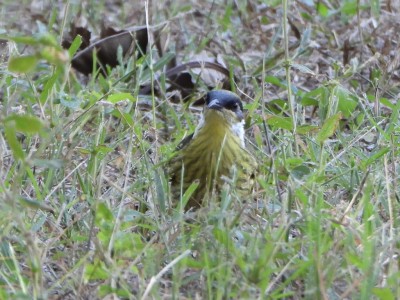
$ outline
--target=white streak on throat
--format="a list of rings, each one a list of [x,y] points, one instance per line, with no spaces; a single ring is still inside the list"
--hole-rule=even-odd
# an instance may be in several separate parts
[[[244,135],[245,135],[244,130],[244,120],[241,121],[236,123],[235,123],[231,125],[231,129],[234,134],[239,137],[241,144],[242,147],[245,148],[245,144]]]

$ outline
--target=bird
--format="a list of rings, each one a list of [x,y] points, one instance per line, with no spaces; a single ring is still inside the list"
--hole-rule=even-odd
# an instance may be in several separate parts
[[[206,201],[210,201],[215,190],[218,194],[227,183],[233,185],[240,196],[244,197],[250,195],[254,185],[257,166],[257,161],[245,146],[245,138],[243,106],[239,95],[227,90],[211,90],[206,94],[202,116],[194,132],[182,140],[178,145],[168,167],[171,187],[172,201],[178,204],[177,199],[181,199],[186,190],[194,183],[198,184],[197,188],[191,195],[184,210],[206,206]]]

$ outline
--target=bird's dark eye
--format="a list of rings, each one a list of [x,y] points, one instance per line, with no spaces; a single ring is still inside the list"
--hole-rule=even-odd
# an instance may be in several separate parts
[[[235,102],[231,102],[233,103],[230,103],[225,107],[230,110],[235,111],[239,109],[240,109],[239,103]]]

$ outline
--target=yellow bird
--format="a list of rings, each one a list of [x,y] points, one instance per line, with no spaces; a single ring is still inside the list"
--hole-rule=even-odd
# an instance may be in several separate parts
[[[186,209],[203,206],[206,201],[210,200],[213,191],[220,191],[224,184],[233,184],[241,196],[250,195],[253,187],[257,163],[255,159],[245,147],[244,132],[244,122],[243,107],[240,99],[235,93],[225,90],[214,90],[207,94],[202,117],[194,133],[187,137],[178,145],[176,154],[169,163],[169,171],[172,195],[176,203],[192,183],[197,182],[198,186],[187,203]]]

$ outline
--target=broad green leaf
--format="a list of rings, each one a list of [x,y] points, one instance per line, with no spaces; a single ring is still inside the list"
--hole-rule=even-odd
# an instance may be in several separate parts
[[[342,112],[345,117],[350,117],[356,108],[358,104],[357,98],[353,95],[347,90],[340,86],[337,86],[331,90],[326,87],[322,86],[303,95],[302,100],[299,102],[304,106],[318,106],[320,110],[320,115],[321,119],[325,118],[326,111],[329,104],[329,96],[332,91],[337,98],[337,111]]]
[[[59,92],[60,97],[59,100],[62,105],[71,109],[75,110],[79,108],[81,104],[81,100],[77,97],[76,96],[72,97],[68,94]]]
[[[184,208],[192,195],[198,187],[199,186],[199,182],[192,182],[191,184],[184,193],[178,207],[178,211],[180,208]]]
[[[315,76],[315,73],[310,69],[304,65],[298,64],[292,64],[291,66],[296,69],[303,73],[308,74],[310,74]]]
[[[362,167],[365,168],[367,167],[380,158],[390,151],[390,149],[389,147],[385,147],[381,149],[376,153],[374,154],[364,161],[362,163]]]
[[[307,205],[309,203],[309,199],[310,199],[306,193],[301,189],[300,188],[295,191],[295,193],[296,197],[305,205]]]
[[[337,113],[326,120],[318,134],[316,138],[316,140],[322,144],[323,143],[330,137],[334,134],[339,125],[339,122],[342,117],[342,113]]]
[[[225,12],[222,18],[221,18],[219,23],[223,26],[223,31],[226,31],[231,25],[232,27],[232,5],[226,5],[225,8]]]
[[[358,105],[357,98],[350,93],[345,89],[339,86],[335,89],[334,88],[335,94],[338,98],[338,111],[342,112],[343,114],[346,118],[350,117]]]
[[[282,83],[282,82],[278,77],[272,76],[266,76],[265,78],[265,82],[270,83],[274,85],[279,87],[286,88],[286,85]]]
[[[132,102],[135,102],[135,98],[133,97],[131,93],[115,93],[117,94],[112,94],[107,97],[107,101],[112,103],[114,104],[124,100],[128,100]]]
[[[15,130],[26,134],[40,133],[44,127],[42,121],[36,117],[31,115],[18,115],[14,114],[7,117],[5,120],[6,123],[13,122]]]
[[[47,32],[45,33],[40,33],[35,35],[25,36],[10,36],[0,35],[0,39],[4,39],[14,41],[12,42],[18,43],[36,46],[34,45],[49,46],[53,46],[59,48],[57,49],[61,49],[61,47],[54,36]]]
[[[276,6],[281,5],[282,1],[280,0],[264,0],[264,4],[265,2],[268,6],[273,7],[278,7]]]
[[[17,56],[11,57],[9,61],[8,68],[11,72],[22,73],[26,73],[33,70],[36,66],[38,62],[38,60],[37,56],[33,55],[27,55],[23,56]]]
[[[301,179],[305,176],[309,174],[310,174],[311,171],[310,168],[304,165],[300,165],[302,166],[298,166],[292,169],[290,172],[292,176],[298,179]]]
[[[268,17],[266,16],[261,16],[260,21],[261,24],[263,25],[267,25],[271,23]]]
[[[379,18],[381,8],[380,7],[381,4],[379,0],[371,0],[371,11],[373,15],[375,18]]]
[[[114,253],[118,253],[118,255],[120,255],[124,253],[125,255],[134,254],[132,253],[135,247],[136,242],[141,243],[140,237],[136,237],[136,241],[134,241],[132,233],[125,232],[121,232],[118,236],[118,239],[115,240],[114,243],[113,249]]]
[[[68,62],[68,56],[67,56],[65,51],[56,47],[48,46],[44,47],[42,47],[40,53],[41,58],[45,59],[45,60],[51,64],[59,66],[64,65]]]
[[[72,58],[78,50],[82,42],[82,37],[79,35],[77,35],[74,39],[71,45],[68,50],[69,56]]]
[[[384,105],[388,107],[393,110],[394,108],[395,110],[395,106],[389,99],[385,98],[380,98],[379,101]]]
[[[213,232],[214,238],[228,249],[234,252],[234,245],[232,241],[231,234],[225,227],[225,229],[221,229],[216,227],[214,227]]]
[[[62,72],[62,68],[57,68],[57,69],[53,75],[47,80],[43,88],[43,90],[41,94],[40,95],[40,100],[41,104],[44,104],[48,98],[49,95],[58,78],[60,77]]]
[[[312,133],[318,131],[319,127],[315,125],[301,125],[296,127],[296,132],[299,134],[305,134]]]
[[[303,95],[302,100],[299,102],[304,106],[319,106],[319,103],[322,101],[326,100],[327,94],[328,96],[328,92],[327,88],[322,86]]]
[[[190,257],[186,257],[181,261],[183,265],[190,268],[199,269],[204,269],[204,261],[202,261],[198,258],[194,259],[189,256]]]
[[[323,17],[327,17],[329,13],[329,11],[327,7],[328,6],[325,6],[320,0],[317,5],[317,10],[319,14]]]
[[[16,43],[20,43],[30,45],[34,45],[38,43],[36,38],[33,36],[16,36],[14,37],[0,36],[0,38],[7,39],[12,41]]]
[[[341,12],[344,14],[348,15],[353,16],[356,14],[357,10],[357,1],[355,0],[346,0],[348,1],[343,1],[344,3],[342,7],[341,8]]]
[[[101,299],[105,299],[109,298],[109,295],[116,295],[112,297],[114,297],[117,299],[131,299],[132,297],[131,293],[127,290],[124,288],[114,288],[109,284],[107,284],[103,283],[103,284],[99,286],[97,292],[97,296]]]
[[[267,116],[267,124],[271,126],[272,127],[278,128],[285,129],[290,131],[293,130],[293,124],[292,119],[288,117],[272,116]]]
[[[146,69],[143,71],[141,81],[145,82],[150,80],[154,74],[154,72],[155,72],[161,69],[167,65],[175,56],[175,54],[173,53],[167,53],[161,57],[157,62],[153,64],[152,69],[152,71],[150,68]],[[147,56],[143,56],[143,58],[147,58],[148,60]],[[150,64],[149,60],[148,62],[147,60],[148,64]],[[139,61],[136,63],[139,63],[140,59]]]
[[[96,210],[96,223],[97,225],[101,225],[104,221],[108,222],[112,222],[114,219],[114,217],[112,213],[106,205],[105,203],[99,203]]]
[[[44,211],[53,212],[54,212],[52,208],[41,201],[30,199],[24,197],[20,197],[19,200],[22,206],[28,207],[34,209],[40,209]]]
[[[39,45],[41,45],[55,47],[60,50],[62,49],[62,48],[58,42],[56,37],[53,35],[47,32],[45,33],[40,33],[35,36],[36,40],[37,40]]]
[[[305,162],[304,161],[302,158],[292,157],[293,158],[288,158],[286,159],[286,163],[289,168],[293,168],[301,165]]]
[[[356,118],[355,120],[355,124],[360,125],[358,124],[363,124],[364,121],[366,116],[365,115],[364,113],[359,113]]]
[[[92,153],[92,150],[90,149],[80,147],[76,147],[75,151],[76,150],[79,151],[81,154],[88,155]]]
[[[97,154],[102,154],[104,155],[113,151],[114,150],[113,148],[102,145],[97,145],[94,149],[93,151]]]
[[[12,151],[15,158],[23,160],[25,156],[25,152],[24,152],[22,147],[16,136],[17,133],[15,127],[15,122],[13,121],[8,121],[10,122],[5,122],[5,126],[4,130],[6,139],[10,148]]]
[[[384,300],[395,300],[395,297],[392,291],[389,287],[384,287],[380,288],[376,287],[372,289],[372,293],[379,299]]]
[[[134,122],[132,115],[128,113],[124,113],[119,110],[116,109],[112,111],[112,115],[122,120],[124,123],[130,125],[128,126],[133,126]]]
[[[16,272],[16,267],[11,258],[12,257],[12,253],[13,251],[12,246],[8,240],[9,239],[2,239],[2,240],[0,243],[0,255],[2,258],[2,262],[4,267],[7,267],[12,273]],[[0,296],[0,299],[7,299],[5,298],[1,298]],[[0,295],[1,297],[1,293]]]
[[[33,163],[34,166],[45,168],[53,169],[57,169],[61,168],[64,164],[64,161],[61,159],[33,159],[32,163]]]
[[[280,115],[282,112],[283,111],[288,109],[288,104],[286,100],[280,99],[274,99],[272,100],[267,102],[266,105],[266,106],[269,110],[277,115]]]
[[[87,264],[85,265],[85,269],[84,276],[87,281],[98,280],[104,280],[110,277],[109,272],[104,264],[105,263],[96,258],[93,264]]]

